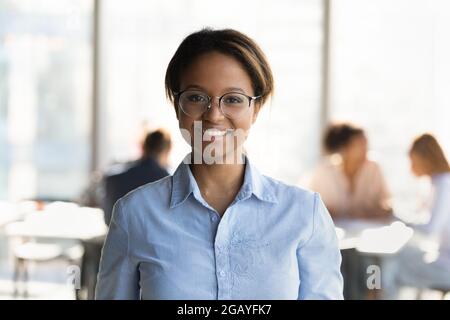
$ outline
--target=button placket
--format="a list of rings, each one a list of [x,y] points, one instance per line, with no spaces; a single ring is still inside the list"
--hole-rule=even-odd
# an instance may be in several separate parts
[[[223,216],[218,226],[215,242],[214,249],[215,247],[216,267],[216,274],[218,286],[218,299],[230,299],[230,286],[229,279],[230,275],[229,270],[229,260],[228,251],[229,235],[227,215]]]

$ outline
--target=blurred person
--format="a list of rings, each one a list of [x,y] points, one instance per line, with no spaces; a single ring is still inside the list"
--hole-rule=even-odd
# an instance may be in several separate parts
[[[396,260],[396,264],[393,273],[385,283],[386,291],[385,297],[391,299],[398,298],[398,289],[403,286],[409,286],[417,288],[445,288],[450,290],[450,168],[449,163],[440,145],[433,135],[426,133],[416,138],[412,144],[409,153],[411,165],[411,171],[418,177],[426,176],[431,180],[432,190],[428,203],[429,221],[424,224],[411,225],[418,235],[419,242],[413,241],[401,251]],[[438,244],[438,250],[430,251],[419,244],[427,239],[434,241]]]
[[[332,221],[318,194],[286,184],[261,174],[251,163],[242,147],[260,110],[273,91],[273,76],[265,55],[252,39],[236,30],[228,29],[221,30],[203,29],[190,35],[182,41],[170,62],[166,74],[166,93],[173,105],[183,137],[190,145],[191,151],[180,164],[173,175],[135,190],[117,202],[103,250],[96,294],[98,299],[342,299],[341,257]]]
[[[145,184],[156,181],[164,177],[169,175],[167,169],[169,165],[169,158],[172,144],[170,134],[165,130],[159,129],[147,134],[142,145],[142,157],[136,161],[126,164],[125,168],[121,168],[120,172],[113,172],[104,176],[104,193],[103,208],[105,215],[105,223],[109,226],[113,207],[116,201],[131,191]]]
[[[409,153],[411,164],[411,171],[418,177],[426,176],[431,180],[432,188],[432,195],[425,203],[429,203],[429,221],[425,224],[419,225],[415,225],[416,230],[426,235],[437,238],[442,240],[442,244],[446,244],[450,246],[450,169],[448,161],[441,147],[435,137],[430,134],[423,134],[414,140]]]
[[[378,219],[391,217],[392,211],[390,204],[390,194],[380,168],[377,162],[367,159],[368,142],[364,130],[349,123],[337,123],[329,125],[324,135],[323,145],[326,155],[322,161],[313,171],[309,187],[313,190],[319,192],[333,219],[340,218],[351,218]]]
[[[368,142],[364,130],[349,123],[335,123],[329,125],[325,131],[323,141],[323,148],[326,155],[312,173],[310,180],[309,187],[320,194],[335,223],[340,220],[369,219],[386,220],[391,218],[390,195],[380,168],[376,162],[369,160],[367,156]],[[367,267],[373,263],[371,257],[361,255],[355,250],[343,250],[341,271],[344,277],[344,299],[368,299],[369,292],[366,285]]]

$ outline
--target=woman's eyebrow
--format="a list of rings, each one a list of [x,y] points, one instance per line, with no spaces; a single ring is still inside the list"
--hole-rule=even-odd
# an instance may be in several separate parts
[[[224,93],[231,92],[240,92],[245,93],[245,92],[242,88],[236,87],[228,87],[223,90]],[[184,88],[184,90],[191,89],[197,89],[206,92],[207,90],[203,87],[202,86],[193,84],[194,85],[189,85]]]
[[[225,92],[239,91],[240,92],[245,93],[244,90],[238,87],[229,87],[225,89]]]

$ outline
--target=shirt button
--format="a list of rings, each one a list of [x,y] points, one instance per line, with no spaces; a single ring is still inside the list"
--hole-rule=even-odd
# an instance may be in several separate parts
[[[222,270],[219,272],[220,277],[225,277],[226,276],[226,272]]]
[[[217,220],[217,216],[216,215],[212,215],[211,217],[211,221],[216,222]]]

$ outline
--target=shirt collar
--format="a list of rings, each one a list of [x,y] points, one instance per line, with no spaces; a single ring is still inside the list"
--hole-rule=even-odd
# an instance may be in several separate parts
[[[237,201],[243,200],[251,197],[252,194],[260,200],[272,203],[277,203],[277,198],[273,187],[269,181],[263,177],[260,173],[250,162],[247,156],[245,158],[245,165],[244,182],[236,198]],[[184,202],[192,192],[196,197],[201,198],[199,188],[191,171],[187,160],[191,159],[189,153],[179,165],[173,175],[172,180],[172,190],[170,208],[173,208]]]

